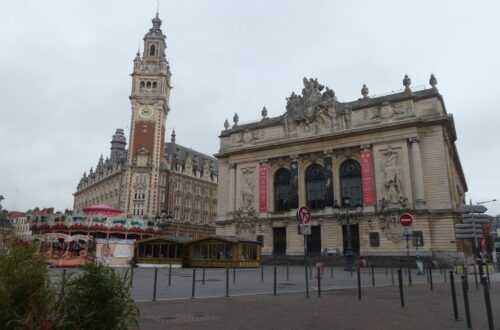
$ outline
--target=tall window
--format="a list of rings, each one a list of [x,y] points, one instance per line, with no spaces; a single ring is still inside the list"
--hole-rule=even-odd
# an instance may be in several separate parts
[[[145,191],[143,190],[135,190],[134,195],[134,199],[137,200],[144,200],[145,198]]]
[[[290,196],[290,171],[284,168],[280,168],[275,174],[274,179],[275,203],[275,211],[279,212],[282,211],[286,211],[290,210],[290,206],[289,202]]]
[[[354,205],[359,202],[363,203],[362,198],[362,189],[361,170],[360,165],[357,161],[353,160],[347,160],[343,162],[340,168],[340,178],[342,202],[343,204],[344,197],[347,193],[351,198],[351,204]]]
[[[322,166],[317,164],[313,164],[307,168],[306,173],[306,202],[307,206],[311,209],[323,209],[325,205],[325,181],[324,170]]]
[[[151,44],[150,47],[149,56],[155,56],[156,54],[156,46],[155,44]]]
[[[142,204],[134,204],[133,209],[133,215],[143,215],[144,213],[144,205]]]
[[[135,183],[138,184],[147,184],[147,173],[136,173],[135,179]]]

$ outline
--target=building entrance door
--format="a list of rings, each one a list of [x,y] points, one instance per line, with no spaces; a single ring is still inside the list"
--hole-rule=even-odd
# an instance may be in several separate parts
[[[356,224],[351,224],[350,227],[351,230],[352,248],[354,254],[359,254],[360,249],[359,234],[359,226]],[[344,254],[345,254],[347,247],[347,225],[342,225],[343,239],[343,248]]]
[[[274,227],[273,230],[273,255],[285,255],[286,253],[286,228],[284,227]]]
[[[321,227],[319,226],[311,226],[311,235],[307,235],[307,245],[308,255],[314,256],[315,255],[320,255],[321,253]]]

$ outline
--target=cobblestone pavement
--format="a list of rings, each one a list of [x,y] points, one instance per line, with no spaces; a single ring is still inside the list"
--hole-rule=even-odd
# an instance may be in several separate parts
[[[362,301],[358,300],[356,289],[340,289],[324,291],[320,297],[313,291],[307,299],[304,292],[296,293],[280,293],[276,296],[269,294],[199,299],[183,299],[148,302],[137,302],[140,309],[140,323],[141,329],[309,329],[423,329],[428,330],[466,329],[463,297],[460,284],[457,280],[457,293],[459,321],[454,321],[450,289],[450,283],[436,283],[432,292],[427,284],[420,284],[404,287],[405,308],[401,308],[398,286],[365,287],[362,291]],[[470,303],[473,329],[488,329],[482,287],[477,290],[474,283],[470,283]],[[500,282],[492,282],[491,297],[494,314],[500,306]],[[500,314],[495,314],[496,329],[500,329]]]

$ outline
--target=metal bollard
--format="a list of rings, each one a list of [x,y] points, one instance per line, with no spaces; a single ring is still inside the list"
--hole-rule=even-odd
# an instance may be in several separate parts
[[[444,281],[447,282],[446,270],[445,268],[443,274],[444,272]]]
[[[275,265],[274,270],[274,286],[273,295],[276,296],[277,294],[277,269]]]
[[[331,267],[331,279],[333,279],[333,267],[334,267],[332,262]]]
[[[430,266],[429,271],[430,288],[431,291],[433,291],[433,283],[432,270],[432,266]]]
[[[453,308],[454,320],[458,321],[459,320],[457,304],[456,292],[455,291],[455,285],[453,271],[450,271],[450,282],[451,288],[452,300]]]
[[[474,272],[475,284],[477,290],[478,288],[478,281],[477,274],[476,265],[474,265]]]
[[[492,314],[491,302],[490,297],[489,290],[489,286],[487,282],[487,278],[483,274],[483,278],[481,280],[483,286],[485,301],[486,308],[487,312],[487,316],[488,320],[489,330],[494,330],[494,322]]]
[[[233,263],[233,283],[236,283],[236,267]]]
[[[306,294],[306,298],[309,298],[309,292],[308,275],[308,266],[305,262],[305,272]]]
[[[309,264],[309,279],[313,280],[311,279],[313,279],[312,266],[313,265]]]
[[[321,297],[321,279],[320,266],[318,266],[317,269],[318,285],[318,297]]]
[[[226,267],[226,292],[225,297],[229,297],[229,267]]]
[[[130,274],[130,285],[132,288],[133,283],[134,269],[132,262],[130,265],[131,276]]]
[[[204,286],[205,282],[205,265],[203,265],[202,276],[202,283]]]
[[[395,284],[394,277],[394,269],[392,265],[391,266],[391,276],[392,286],[396,285]]]
[[[468,329],[472,329],[471,319],[470,312],[468,297],[468,286],[466,282],[466,276],[464,275],[461,276],[462,282],[463,296],[464,300],[465,314],[466,312],[467,327]]]
[[[412,284],[412,280],[411,267],[409,263],[408,266],[408,286],[411,286]]]
[[[261,282],[264,282],[264,266],[262,262],[261,267]]]
[[[402,271],[400,268],[398,271],[399,293],[400,292],[401,307],[404,308],[404,301],[403,284],[402,275]]]
[[[289,281],[289,262],[287,259],[286,270],[286,280]]]
[[[357,277],[358,293],[358,300],[361,300],[361,274],[359,266],[357,269]]]
[[[171,278],[172,268],[172,264],[169,264],[169,269],[168,282],[168,286],[172,285],[171,284]]]
[[[61,296],[63,296],[64,295],[65,287],[66,269],[63,269],[61,281]]]
[[[387,278],[388,274],[388,268],[386,264],[385,269],[385,275]]]
[[[157,283],[157,270],[158,270],[155,266],[154,271],[154,284],[153,297],[152,301],[156,301],[156,297]]]
[[[372,287],[376,286],[375,285],[374,271],[374,267],[372,264],[371,269],[372,276],[371,274],[372,282]]]
[[[491,288],[490,276],[489,271],[488,263],[485,263],[486,269],[487,278],[488,286]]]
[[[193,268],[192,285],[192,294],[191,299],[194,299],[195,297],[195,284],[196,272],[196,268]]]

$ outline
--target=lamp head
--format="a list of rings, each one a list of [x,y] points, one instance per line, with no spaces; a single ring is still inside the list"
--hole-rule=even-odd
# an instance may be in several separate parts
[[[350,198],[349,194],[346,193],[343,198],[345,208],[346,207],[350,207],[351,196]]]

